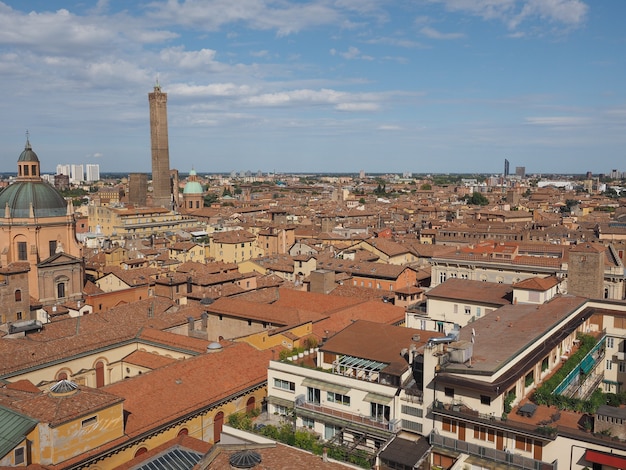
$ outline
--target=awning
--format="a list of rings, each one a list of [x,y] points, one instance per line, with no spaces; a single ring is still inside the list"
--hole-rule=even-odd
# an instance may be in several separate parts
[[[343,395],[347,394],[351,388],[343,386],[326,382],[321,380],[309,378],[305,378],[302,383],[303,387],[304,386],[321,389],[321,390],[333,392],[338,393]]]
[[[277,405],[283,406],[287,408],[292,408],[294,407],[294,403],[293,401],[278,397],[269,395],[267,398],[268,403],[272,404]]]
[[[585,458],[588,462],[595,463],[612,467],[617,468],[626,468],[626,456],[621,456],[619,455],[606,453],[588,449],[585,454]]]
[[[380,404],[384,405],[388,405],[393,399],[393,397],[386,396],[370,392],[364,397],[364,401]]]

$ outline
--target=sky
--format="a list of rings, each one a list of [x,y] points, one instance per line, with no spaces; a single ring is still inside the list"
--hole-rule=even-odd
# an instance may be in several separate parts
[[[151,172],[148,94],[157,82],[168,95],[170,166],[184,173],[192,169],[202,173],[243,171],[319,173],[323,172],[502,173],[506,157],[512,170],[523,165],[528,173],[609,173],[611,169],[626,170],[626,0],[607,0],[101,0],[97,1],[13,0],[0,2],[0,171],[15,171],[27,134],[45,172],[53,171],[59,163],[98,163],[102,172]]]

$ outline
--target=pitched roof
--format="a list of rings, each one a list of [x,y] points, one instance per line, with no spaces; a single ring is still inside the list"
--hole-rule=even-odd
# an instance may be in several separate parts
[[[124,399],[124,408],[128,415],[125,432],[132,437],[164,424],[176,421],[191,413],[214,406],[218,406],[221,400],[234,396],[249,388],[262,385],[267,379],[267,368],[272,355],[271,351],[259,351],[245,343],[230,343],[225,345],[220,352],[205,354],[171,364],[146,374],[136,376],[102,388],[108,393]]]

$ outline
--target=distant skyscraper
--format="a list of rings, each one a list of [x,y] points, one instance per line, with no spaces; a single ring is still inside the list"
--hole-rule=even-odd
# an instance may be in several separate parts
[[[508,159],[505,159],[504,162],[504,178],[507,178],[509,175],[509,163]]]
[[[84,168],[82,164],[71,164],[70,167],[70,182],[72,183],[76,183],[76,184],[81,182],[84,181]]]
[[[71,170],[70,169],[70,165],[66,164],[58,164],[56,168],[56,174],[59,175],[67,175],[69,178]]]
[[[99,164],[86,164],[86,174],[85,181],[88,182],[92,182],[99,181],[100,179],[100,175]]]
[[[517,177],[524,178],[525,176],[525,167],[521,166],[522,167],[516,167],[515,173]]]
[[[167,115],[167,94],[162,92],[158,81],[152,93],[149,93],[151,144],[152,166],[152,170],[153,206],[157,207],[161,206],[170,209],[172,204],[172,191],[170,177],[168,132]]]

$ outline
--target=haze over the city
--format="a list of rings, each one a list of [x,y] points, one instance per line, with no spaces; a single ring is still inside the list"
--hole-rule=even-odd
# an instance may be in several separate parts
[[[233,170],[304,172],[473,172],[501,173],[504,158],[530,172],[604,173],[623,164],[626,145],[626,33],[622,25],[626,10],[624,0],[430,0],[410,1],[348,0],[275,1],[265,0],[94,1],[13,0],[0,2],[0,80],[2,87],[0,122],[1,171],[13,171],[27,131],[45,171],[52,171],[58,162],[99,163],[102,171],[150,171],[148,94],[157,80],[167,94],[171,167],[184,171],[221,172]]]

